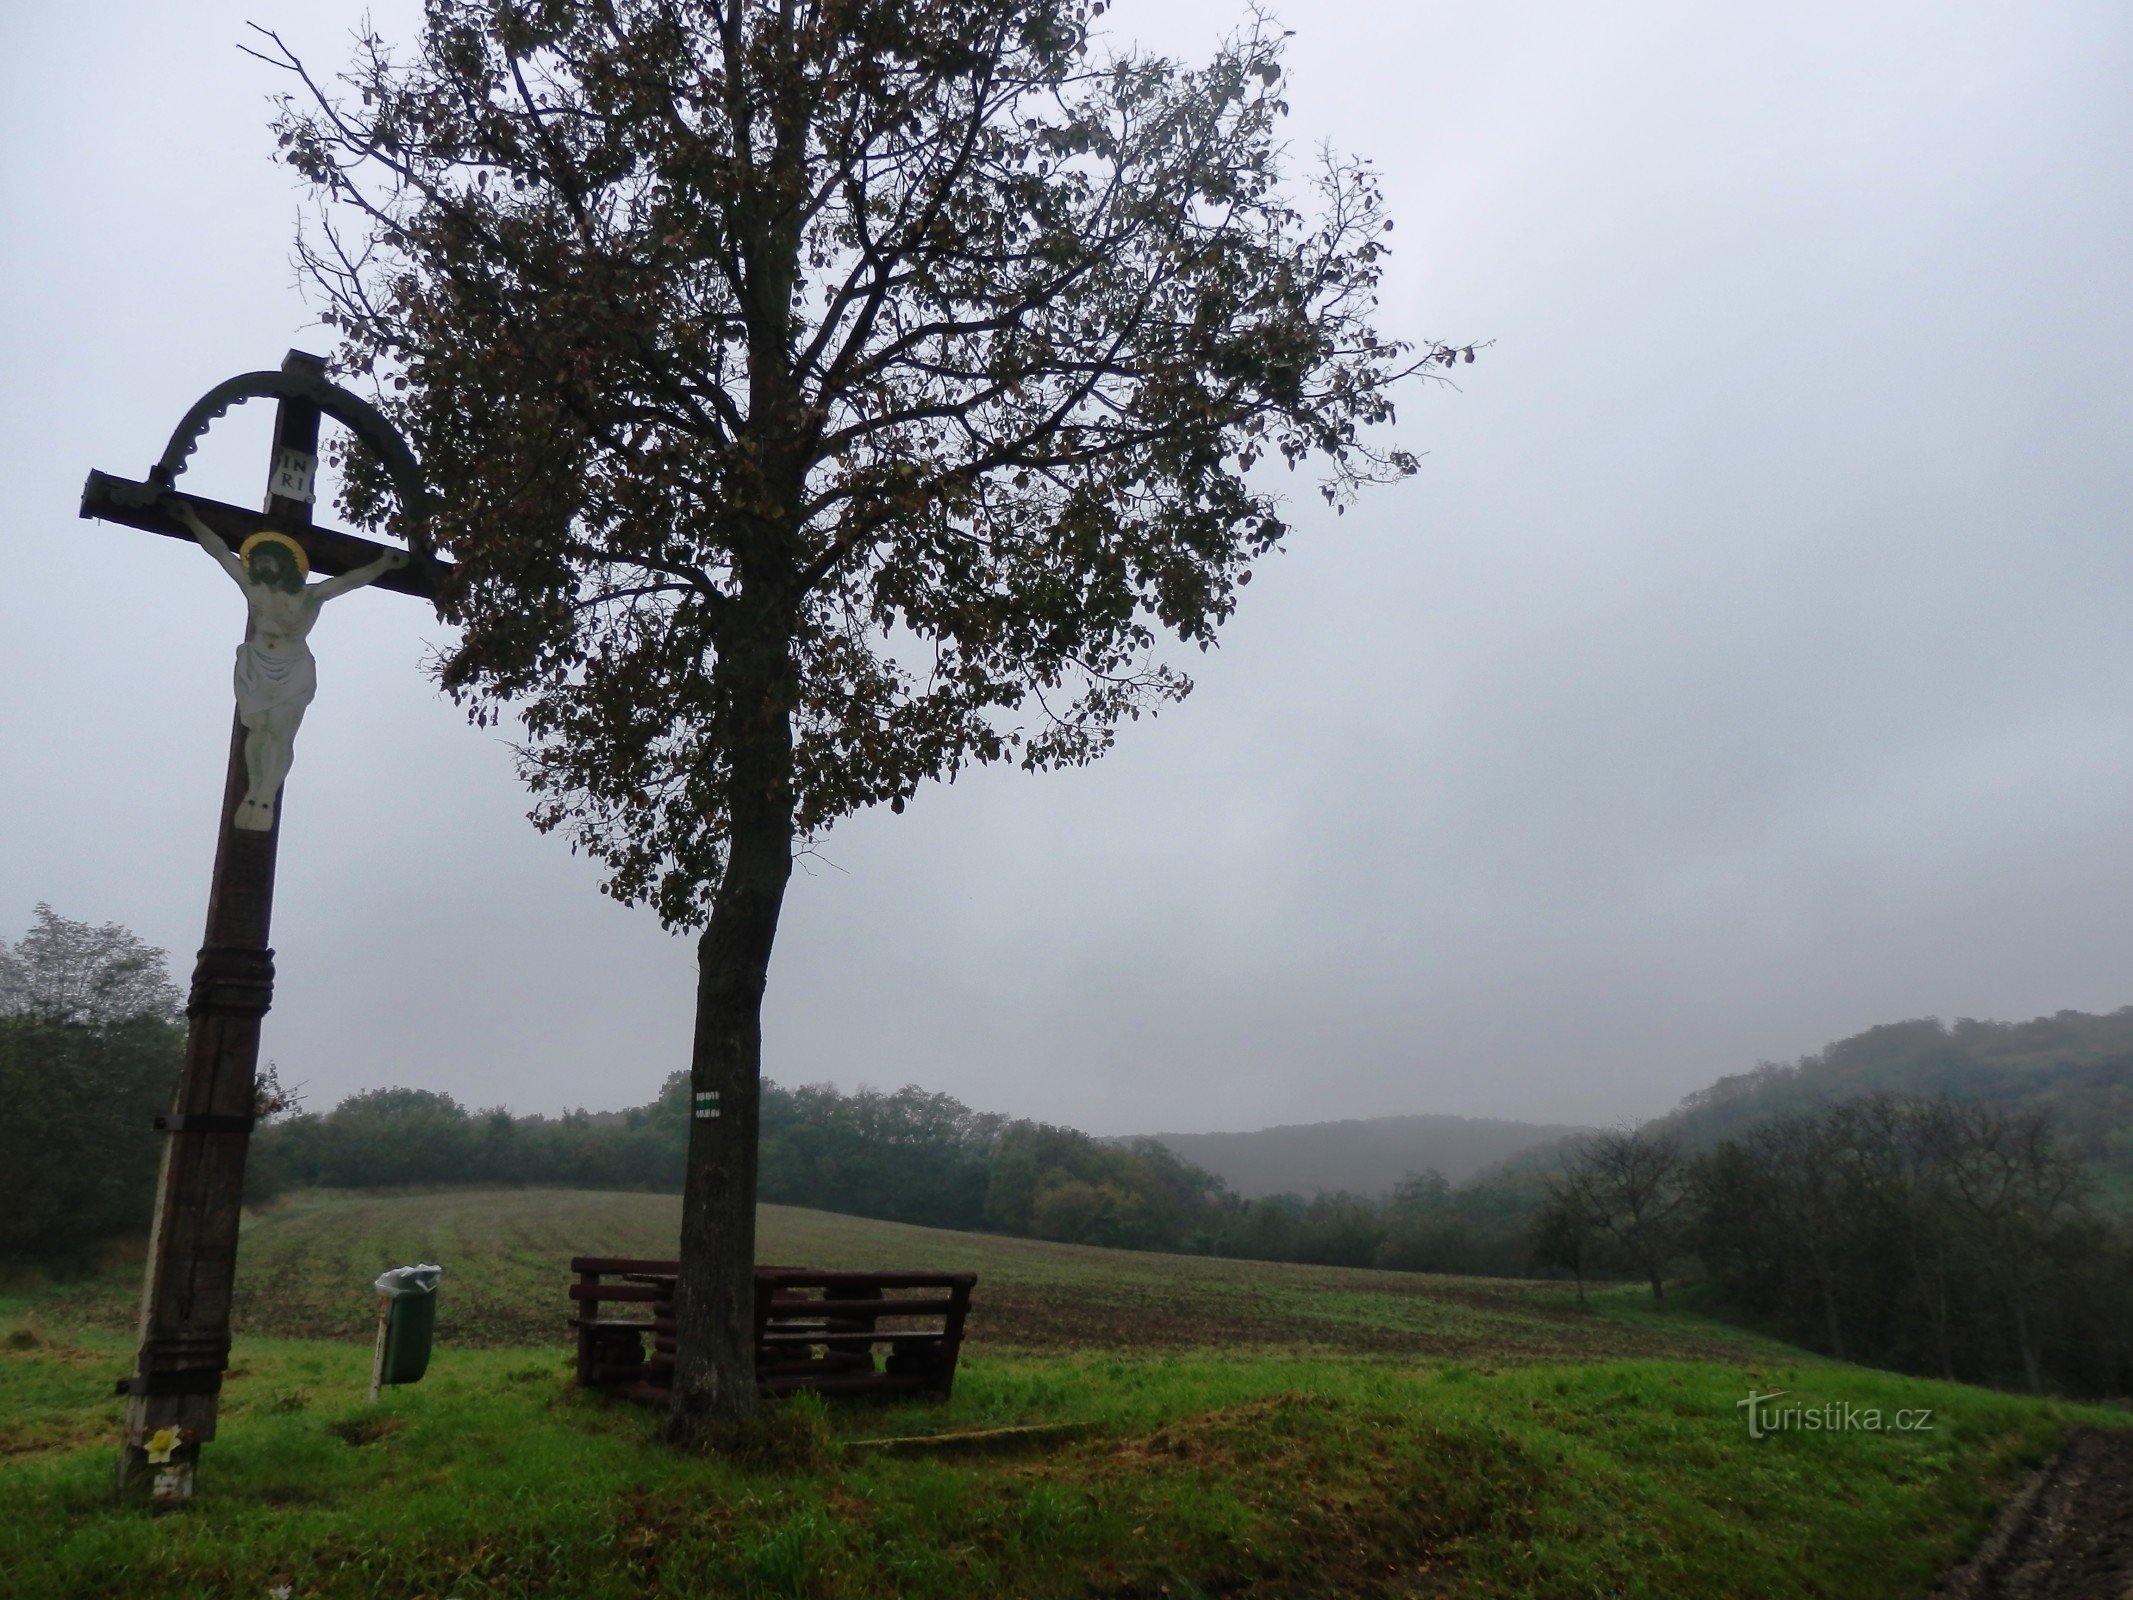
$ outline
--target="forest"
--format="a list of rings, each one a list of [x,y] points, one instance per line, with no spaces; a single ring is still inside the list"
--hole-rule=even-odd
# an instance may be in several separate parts
[[[2093,1170],[2047,1112],[1990,1103],[1876,1093],[1762,1122],[1685,1164],[1681,1227],[1669,1243],[1698,1262],[1725,1304],[1797,1341],[1842,1359],[2004,1387],[2103,1395],[2133,1393],[2133,1226],[2095,1203]]]

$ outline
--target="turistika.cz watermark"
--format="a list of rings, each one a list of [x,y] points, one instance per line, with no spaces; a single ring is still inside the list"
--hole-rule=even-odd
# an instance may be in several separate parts
[[[1746,1399],[1735,1403],[1745,1414],[1749,1436],[1757,1439],[1783,1432],[1910,1432],[1933,1431],[1933,1408],[1902,1409],[1890,1411],[1838,1401],[1812,1406],[1796,1401],[1789,1405],[1776,1404],[1791,1392],[1775,1391],[1765,1394],[1751,1389]]]

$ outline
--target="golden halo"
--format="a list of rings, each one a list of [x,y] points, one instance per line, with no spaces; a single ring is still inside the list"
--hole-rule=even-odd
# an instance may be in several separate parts
[[[254,549],[262,543],[278,544],[289,551],[296,565],[300,577],[307,577],[310,566],[307,554],[298,542],[286,534],[273,530],[261,530],[246,538],[239,547],[239,557],[248,563]]]

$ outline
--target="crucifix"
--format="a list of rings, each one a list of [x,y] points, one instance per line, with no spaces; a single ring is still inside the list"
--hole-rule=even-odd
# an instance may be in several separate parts
[[[192,408],[144,483],[91,472],[79,514],[199,543],[239,585],[247,600],[247,632],[237,651],[234,717],[205,935],[191,981],[184,1066],[169,1115],[156,1120],[165,1133],[134,1370],[118,1387],[128,1398],[118,1477],[120,1497],[167,1505],[191,1498],[201,1446],[215,1435],[217,1402],[230,1347],[229,1323],[245,1160],[256,1113],[255,1082],[261,1019],[272,1001],[273,961],[268,942],[282,791],[297,729],[317,682],[307,637],[325,599],[368,584],[437,602],[453,568],[429,555],[419,532],[427,505],[412,454],[376,409],[326,380],[323,359],[291,350],[279,372],[248,373],[219,385]],[[396,488],[416,550],[403,552],[311,522],[321,415],[334,415],[379,456]],[[174,480],[210,421],[239,400],[271,396],[277,400],[273,453],[263,512],[177,493]]]

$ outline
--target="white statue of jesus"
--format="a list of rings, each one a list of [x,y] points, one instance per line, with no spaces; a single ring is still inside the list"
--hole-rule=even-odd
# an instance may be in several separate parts
[[[268,529],[252,534],[236,553],[183,502],[174,498],[166,503],[244,592],[249,612],[246,641],[237,648],[234,685],[240,720],[247,731],[245,753],[248,787],[232,818],[236,828],[264,832],[273,825],[274,803],[293,760],[293,741],[305,711],[316,692],[316,663],[306,641],[324,601],[362,586],[407,563],[407,553],[391,549],[367,565],[307,587],[308,557],[293,537]]]

